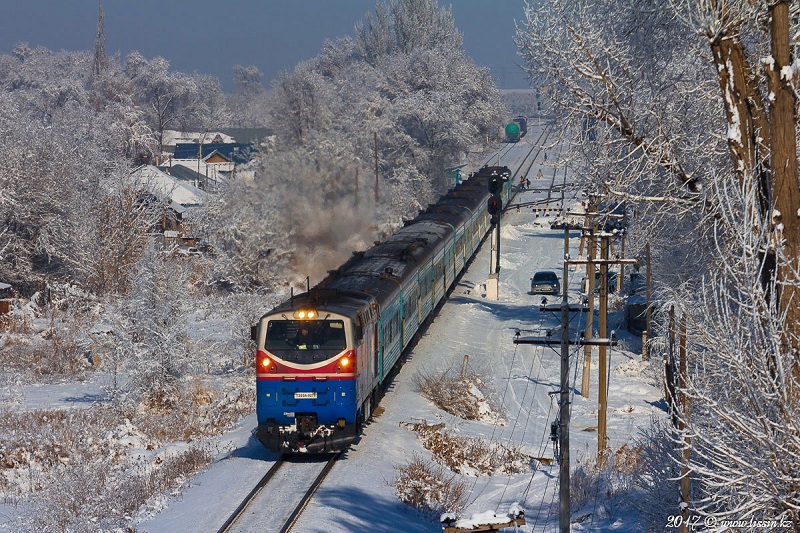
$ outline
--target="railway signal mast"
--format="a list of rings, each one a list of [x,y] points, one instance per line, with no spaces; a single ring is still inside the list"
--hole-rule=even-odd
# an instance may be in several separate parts
[[[495,239],[490,262],[490,273],[487,282],[487,296],[495,300],[499,299],[500,244],[500,221],[503,209],[503,194],[504,185],[509,181],[511,174],[510,168],[503,166],[481,168],[476,175],[488,177],[487,185],[491,196],[487,201],[487,210],[491,217],[490,222],[495,229],[494,234]]]

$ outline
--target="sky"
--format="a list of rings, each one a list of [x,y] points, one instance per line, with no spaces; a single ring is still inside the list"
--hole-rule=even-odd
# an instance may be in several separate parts
[[[325,40],[352,35],[355,23],[374,10],[377,0],[217,0],[102,0],[105,21],[106,51],[109,55],[118,52],[124,57],[134,50],[149,58],[160,56],[169,60],[173,70],[209,74],[218,77],[225,91],[232,90],[232,67],[255,65],[263,72],[266,86],[282,72],[290,70],[299,62],[317,56]],[[3,15],[0,19],[0,53],[8,55],[19,41],[56,51],[92,50],[97,32],[97,0],[0,0]],[[523,18],[524,0],[438,0],[441,6],[451,6],[457,27],[463,34],[466,53],[479,65],[489,67],[501,88],[524,88],[529,85],[519,67],[520,59],[513,41],[515,22]]]

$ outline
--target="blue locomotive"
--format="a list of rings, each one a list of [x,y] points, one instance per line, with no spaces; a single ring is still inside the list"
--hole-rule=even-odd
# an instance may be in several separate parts
[[[263,316],[252,331],[257,347],[257,437],[270,451],[286,453],[326,453],[344,450],[356,437],[378,401],[378,391],[423,323],[431,316],[465,268],[490,228],[490,217],[487,212],[488,181],[500,174],[504,179],[501,193],[504,206],[511,194],[508,167],[484,167],[384,241],[364,252],[357,252],[343,265],[306,293],[295,295]]]

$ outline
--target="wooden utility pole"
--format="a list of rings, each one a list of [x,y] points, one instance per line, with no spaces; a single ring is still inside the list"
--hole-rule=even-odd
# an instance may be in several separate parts
[[[605,461],[607,432],[606,418],[607,406],[607,348],[602,344],[599,348],[599,361],[598,376],[599,380],[598,401],[598,453],[597,460],[599,468],[603,468]],[[599,323],[598,334],[602,339],[607,337],[608,274],[608,263],[604,260],[600,265]],[[601,259],[608,260],[608,237],[603,234],[600,238],[601,250]]]
[[[620,263],[616,282],[616,290],[617,294],[621,293],[623,286],[624,277],[625,273],[625,265]],[[624,231],[621,236],[620,254],[619,257],[625,257],[625,240],[626,234]]]
[[[687,380],[687,336],[685,315],[681,315],[680,327],[679,368],[679,385],[681,410],[682,412],[679,421],[679,431],[682,435],[683,440],[682,455],[682,462],[680,483],[681,505],[681,514],[682,518],[680,532],[687,533],[690,515],[690,492],[689,465],[691,441],[686,431],[686,424],[689,414],[688,396],[685,391]]]
[[[596,268],[594,262],[597,247],[596,236],[598,227],[594,217],[592,216],[587,245],[587,257],[588,261],[586,266],[587,292],[589,312],[586,323],[585,333],[585,337],[588,341],[593,338],[593,319],[595,280],[595,276]],[[581,395],[587,399],[589,396],[590,372],[591,365],[592,347],[589,343],[584,346],[584,363],[582,380]],[[596,200],[590,200],[588,212],[592,212],[596,211]]]
[[[674,427],[677,427],[677,412],[675,388],[675,339],[676,335],[675,316],[675,311],[674,306],[670,306],[669,315],[669,321],[668,342],[667,351],[664,355],[664,375],[665,399],[672,422]]]

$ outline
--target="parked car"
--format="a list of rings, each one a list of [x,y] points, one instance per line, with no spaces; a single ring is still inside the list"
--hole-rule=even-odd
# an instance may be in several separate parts
[[[531,290],[529,294],[551,294],[556,295],[561,292],[560,281],[555,272],[551,271],[537,271],[531,279]]]
[[[608,292],[612,293],[616,292],[617,282],[617,272],[613,271],[607,271],[608,288]],[[595,274],[595,278],[594,291],[599,293],[600,281],[600,272],[596,270]],[[588,280],[585,276],[582,281],[583,291],[588,293]]]

